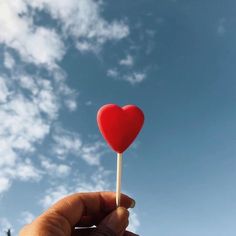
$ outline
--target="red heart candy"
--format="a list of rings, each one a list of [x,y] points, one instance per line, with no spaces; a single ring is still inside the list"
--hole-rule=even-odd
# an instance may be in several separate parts
[[[141,109],[136,106],[132,105],[127,105],[123,107],[120,107],[114,104],[109,104],[102,106],[99,110],[97,114],[97,121],[99,129],[106,141],[111,147],[115,151],[118,153],[123,153],[127,149],[137,136],[143,125],[144,121],[144,115]]]

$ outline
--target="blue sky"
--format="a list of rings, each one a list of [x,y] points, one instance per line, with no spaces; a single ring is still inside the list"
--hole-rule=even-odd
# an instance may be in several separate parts
[[[97,128],[96,119],[97,110],[106,103],[115,103],[121,106],[128,104],[137,104],[145,113],[145,125],[137,140],[124,155],[123,191],[136,199],[137,205],[131,216],[131,229],[142,235],[181,236],[208,236],[235,235],[236,201],[235,179],[236,155],[236,143],[235,75],[236,46],[235,16],[236,2],[232,0],[225,1],[143,0],[131,1],[57,0],[22,0],[12,1],[2,0],[0,6],[0,148],[0,236],[6,227],[12,227],[16,236],[22,225],[29,222],[60,197],[76,191],[115,190],[116,156],[104,142]]]

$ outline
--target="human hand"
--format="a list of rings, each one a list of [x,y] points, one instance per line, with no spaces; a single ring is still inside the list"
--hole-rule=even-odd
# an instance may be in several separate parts
[[[96,192],[94,193],[77,193],[66,197],[59,201],[36,219],[30,224],[25,226],[20,232],[20,236],[93,236],[135,236],[136,234],[126,231],[126,227],[128,226],[128,219],[129,215],[128,208],[133,208],[135,204],[134,200],[125,195],[121,194],[121,206],[123,207],[116,208],[115,201],[115,193],[109,192]],[[91,227],[95,224],[96,228],[82,228],[76,229],[79,227]]]

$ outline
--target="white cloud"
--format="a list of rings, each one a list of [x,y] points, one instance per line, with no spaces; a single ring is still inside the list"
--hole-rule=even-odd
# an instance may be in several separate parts
[[[45,157],[41,157],[41,165],[46,172],[50,175],[57,178],[62,178],[69,175],[70,171],[71,171],[71,167],[67,165],[63,164],[60,164],[54,163],[49,159]]]
[[[68,1],[60,0],[26,0],[27,4],[33,8],[41,11],[45,11],[50,14],[52,18],[59,21],[61,29],[64,33],[64,37],[71,37],[75,40],[75,44],[79,51],[98,51],[105,42],[109,40],[119,40],[125,37],[129,34],[129,28],[124,22],[120,21],[109,21],[103,18],[101,15],[103,5],[101,1],[89,0],[66,0]]]
[[[134,60],[132,56],[128,54],[126,57],[127,58],[123,58],[125,59],[120,60],[119,64],[122,65],[131,67],[132,65],[133,67],[134,61]]]
[[[110,40],[118,40],[123,38],[127,36],[129,32],[128,26],[121,21],[106,21],[101,15],[101,10],[102,6],[101,1],[87,0],[82,0],[78,1],[74,0],[66,0],[68,1],[60,0],[28,0],[29,4],[38,8],[43,9],[49,12],[53,18],[61,21],[63,30],[68,33],[75,38],[77,48],[82,51],[91,50],[95,50],[95,51],[107,41]]]
[[[77,108],[77,104],[74,98],[70,99],[68,99],[64,101],[65,104],[70,111],[75,111]]]
[[[11,54],[7,52],[5,52],[4,55],[4,66],[9,69],[12,69],[14,67],[15,63],[15,61]]]
[[[35,218],[35,217],[31,212],[27,211],[23,211],[22,213],[21,211],[19,222],[22,226],[23,225],[30,224]]]
[[[134,85],[140,83],[144,81],[146,77],[146,74],[144,73],[134,72],[130,74],[128,74],[123,76],[123,80],[127,81],[131,84]]]
[[[112,68],[114,69],[109,69],[107,72],[107,76],[114,78],[116,78],[120,75],[119,74],[116,68]]]
[[[106,152],[104,147],[104,143],[103,143],[99,141],[95,141],[92,143],[83,143],[82,139],[79,134],[65,130],[60,127],[56,127],[54,132],[53,137],[54,142],[52,146],[52,152],[60,159],[64,159],[70,155],[81,158],[88,164],[91,165],[100,165],[100,157]]]
[[[59,159],[63,159],[67,157],[69,155],[78,155],[82,146],[82,141],[80,136],[76,133],[70,132],[60,127],[56,127],[52,137],[54,142],[52,146],[52,151]]]
[[[133,72],[121,75],[116,68],[112,69],[109,69],[107,72],[107,76],[111,77],[111,78],[125,81],[129,82],[132,85],[138,84],[142,82],[146,79],[146,74],[143,72]]]
[[[137,232],[138,229],[140,225],[140,220],[139,222],[138,216],[132,209],[130,212],[129,223],[129,225],[127,229],[132,232]]]
[[[5,82],[3,77],[0,76],[0,104],[6,102],[7,99],[10,94],[10,92],[7,85],[7,82]]]
[[[83,146],[81,149],[80,156],[90,165],[100,165],[100,159],[102,155],[106,152],[104,146],[105,146],[104,143],[100,142],[101,141],[97,141],[93,143],[88,143],[84,145]]]
[[[22,74],[17,71],[7,78],[3,77],[0,77],[0,116],[3,121],[0,125],[0,169],[1,167],[0,177],[2,184],[0,189],[0,193],[6,191],[10,186],[12,181],[16,179],[23,181],[39,181],[42,177],[43,172],[37,168],[30,158],[34,154],[37,145],[41,144],[48,135],[52,124],[57,118],[60,107],[59,102],[59,98],[65,96],[59,93],[53,82],[38,76],[30,76],[26,74]],[[67,171],[65,166],[59,166],[60,173]],[[61,86],[64,84],[60,82],[57,84]],[[63,88],[67,88],[65,84]]]
[[[101,167],[91,176],[85,176],[83,179],[82,175],[77,175],[76,178],[71,180],[69,184],[60,184],[53,186],[47,190],[43,197],[39,200],[39,202],[44,209],[48,208],[49,207],[57,201],[67,195],[77,192],[86,192],[103,191],[110,188],[110,185],[108,179],[110,172],[105,170]]]
[[[43,198],[39,201],[43,208],[45,209],[49,207],[57,201],[63,197],[70,194],[69,190],[64,185],[60,185],[53,188],[48,189],[46,193],[44,194]]]
[[[3,233],[4,231],[4,234],[7,230],[11,229],[11,232],[13,232],[12,228],[13,229],[12,225],[8,219],[4,217],[5,218],[0,218],[0,232]]]
[[[24,225],[29,224],[33,221],[35,217],[31,212],[27,211],[23,211],[21,214],[19,221],[20,224]]]
[[[9,189],[11,185],[9,178],[3,177],[0,176],[0,193],[7,191]]]
[[[11,173],[9,171],[9,174],[11,174],[13,178],[24,181],[39,181],[41,178],[41,172],[35,167],[30,159],[26,159],[26,160],[19,163]],[[11,170],[13,170],[12,168]]]
[[[46,27],[37,26],[34,24],[33,15],[30,11],[24,0],[12,1],[4,0],[0,2],[0,43],[4,44],[8,47],[10,47],[16,50],[24,61],[34,63],[38,65],[45,64],[50,67],[54,67],[56,62],[60,60],[63,56],[65,52],[64,45],[58,34],[52,29],[44,28]]]
[[[56,102],[55,96],[52,92],[52,88],[50,83],[48,80],[47,82],[42,80],[39,88],[38,94],[29,98],[21,92],[17,92],[18,88],[14,89],[14,81],[12,80],[10,85],[10,79],[7,83],[5,78],[1,82],[6,84],[3,86],[8,89],[0,92],[3,94],[5,93],[5,103],[0,104],[0,116],[4,121],[0,127],[0,131],[1,135],[4,135],[9,144],[10,144],[15,148],[23,150],[27,150],[31,149],[34,142],[42,140],[49,132],[49,126],[50,120],[42,118],[42,114],[47,115],[51,119],[55,119],[59,108]],[[6,97],[8,98],[6,101]]]

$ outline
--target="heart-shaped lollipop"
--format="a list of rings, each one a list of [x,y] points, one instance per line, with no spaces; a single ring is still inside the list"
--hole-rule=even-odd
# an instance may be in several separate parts
[[[132,105],[127,105],[123,107],[120,107],[114,104],[107,104],[100,108],[97,115],[97,120],[99,128],[104,138],[109,145],[113,150],[117,152],[117,172],[116,195],[116,204],[118,208],[120,205],[121,179],[122,171],[122,154],[131,144],[137,136],[143,125],[144,119],[144,115],[141,109],[136,106]]]
[[[114,104],[107,104],[100,108],[97,115],[97,120],[99,128],[104,138],[114,151],[118,153],[123,153],[131,144],[137,136],[143,125],[144,119],[144,115],[141,109],[136,106],[132,105],[127,105],[123,107],[120,107]]]

